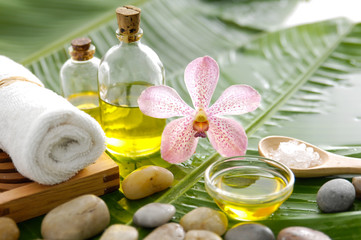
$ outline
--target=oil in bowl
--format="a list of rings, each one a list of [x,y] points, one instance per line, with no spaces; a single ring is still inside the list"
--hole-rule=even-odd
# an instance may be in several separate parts
[[[276,211],[279,207],[291,194],[293,190],[294,180],[294,176],[292,172],[289,168],[282,164],[273,160],[256,156],[242,156],[218,160],[209,166],[205,172],[205,184],[206,190],[220,208],[230,217],[238,220],[249,221],[261,220],[266,218]]]

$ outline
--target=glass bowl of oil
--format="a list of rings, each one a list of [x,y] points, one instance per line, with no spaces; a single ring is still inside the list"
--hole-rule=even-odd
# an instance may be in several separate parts
[[[223,158],[213,163],[206,169],[204,178],[206,190],[220,208],[223,211],[230,217],[237,220],[248,221],[255,221],[265,219],[275,212],[279,207],[292,193],[295,179],[293,173],[288,167],[281,163],[267,158],[255,156],[237,156],[239,157]]]

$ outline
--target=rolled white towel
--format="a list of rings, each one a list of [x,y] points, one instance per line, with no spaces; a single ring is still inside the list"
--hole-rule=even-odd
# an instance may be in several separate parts
[[[67,180],[73,176],[80,170],[94,162],[105,150],[105,135],[97,121],[71,104],[65,99],[54,92],[38,85],[42,85],[41,81],[23,66],[4,56],[0,56],[0,148],[9,154],[17,170],[24,176],[41,184],[50,185],[56,184]],[[4,79],[19,78],[21,81],[15,81],[8,85],[4,84]]]

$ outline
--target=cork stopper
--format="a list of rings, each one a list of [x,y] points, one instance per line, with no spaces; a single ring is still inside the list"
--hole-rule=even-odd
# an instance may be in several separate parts
[[[74,50],[77,51],[84,51],[88,50],[91,44],[91,39],[87,38],[79,38],[72,40],[71,44]]]
[[[137,33],[138,33],[140,25],[140,17],[141,9],[138,8],[133,6],[128,5],[126,6],[120,7],[116,9],[116,12],[119,29],[119,33],[125,35],[133,35]]]
[[[95,48],[91,43],[91,39],[87,38],[79,38],[72,40],[71,45],[71,46],[69,49],[70,54],[73,60],[81,61],[85,61],[91,59],[93,56],[95,52]]]

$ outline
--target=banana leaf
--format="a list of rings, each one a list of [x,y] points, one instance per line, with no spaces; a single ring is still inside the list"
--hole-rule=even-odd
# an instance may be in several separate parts
[[[175,88],[190,105],[190,99],[183,83],[183,71],[188,62],[199,56],[210,55],[219,63],[221,76],[214,96],[215,100],[228,86],[241,83],[251,85],[262,94],[262,106],[254,112],[235,117],[245,128],[249,139],[248,154],[258,155],[257,144],[261,138],[270,135],[284,135],[298,138],[336,153],[361,158],[361,97],[358,93],[361,86],[361,25],[352,23],[344,19],[337,19],[279,30],[274,29],[289,13],[295,5],[295,1],[195,1],[185,0],[177,1],[156,0],[152,1],[129,1],[125,4],[138,4],[142,9],[142,27],[145,33],[143,40],[159,54],[166,68],[167,85]],[[83,34],[91,37],[97,48],[98,57],[102,56],[109,47],[117,43],[114,33],[116,27],[114,8],[120,4],[115,1],[100,2],[93,0],[64,1],[26,0],[9,1],[0,0],[0,27],[1,31],[0,52],[24,64],[40,78],[48,88],[60,93],[58,71],[68,57],[67,52],[68,41]],[[173,221],[177,222],[186,213],[199,206],[218,208],[204,189],[203,173],[209,164],[220,158],[205,138],[201,140],[193,157],[182,164],[172,165],[162,160],[158,153],[143,159],[114,159],[119,165],[121,180],[134,169],[144,165],[153,164],[165,167],[174,172],[175,180],[173,186],[169,189],[137,201],[128,201],[120,190],[103,196],[111,212],[111,223],[132,224],[133,213],[140,207],[149,202],[167,202],[176,206],[177,212]],[[286,226],[306,226],[323,231],[333,239],[359,239],[361,235],[361,200],[356,200],[349,211],[329,214],[321,213],[316,204],[316,193],[321,185],[332,178],[339,177],[350,179],[352,175],[305,179],[297,178],[293,194],[270,218],[261,222],[271,228],[275,234]],[[43,216],[20,223],[21,239],[41,239],[40,227]],[[138,228],[141,239],[151,230]],[[230,227],[239,222],[230,219]],[[17,17],[12,17],[16,11]]]

